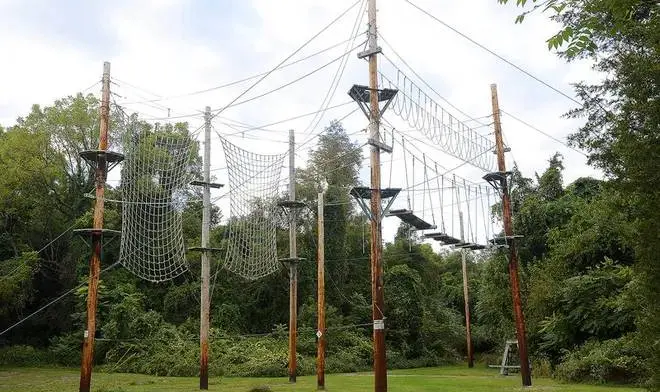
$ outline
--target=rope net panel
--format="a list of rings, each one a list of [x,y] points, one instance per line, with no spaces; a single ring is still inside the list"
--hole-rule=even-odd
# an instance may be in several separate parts
[[[143,279],[154,282],[161,282],[174,278],[187,270],[182,224],[182,215],[189,197],[188,186],[194,172],[199,170],[198,146],[183,125],[166,125],[159,130],[143,129],[125,133],[123,140],[124,160],[121,173],[122,213],[122,238],[120,248],[120,261],[130,271]]]
[[[224,267],[228,270],[249,280],[255,280],[266,276],[278,270],[279,266],[276,243],[276,229],[279,216],[278,212],[277,197],[280,178],[286,153],[277,155],[265,155],[253,153],[235,146],[225,139],[221,138],[227,164],[230,192],[230,211],[228,245]]]

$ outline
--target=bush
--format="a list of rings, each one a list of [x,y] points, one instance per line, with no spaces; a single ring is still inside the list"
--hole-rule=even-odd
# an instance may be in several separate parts
[[[558,366],[556,370],[556,376],[561,379],[574,382],[583,381],[601,383],[610,382],[633,383],[640,383],[644,381],[649,371],[639,349],[634,345],[634,335],[627,335],[620,338],[600,342],[596,341],[588,342],[576,350],[565,355],[562,362]]]
[[[48,353],[42,350],[39,350],[31,346],[23,345],[16,345],[12,346],[6,347],[0,349],[0,366],[31,366],[42,365],[48,363],[50,359]]]
[[[51,356],[57,364],[68,366],[79,366],[81,359],[81,351],[82,339],[79,333],[70,333],[61,336],[57,336],[51,339],[48,351],[51,355]],[[99,351],[96,349],[95,354]]]

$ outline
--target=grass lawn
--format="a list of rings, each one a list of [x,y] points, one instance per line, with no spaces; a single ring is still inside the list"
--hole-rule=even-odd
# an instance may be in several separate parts
[[[518,374],[505,377],[499,375],[497,370],[480,367],[472,369],[456,366],[449,367],[397,370],[389,372],[388,381],[388,390],[393,392],[454,391],[468,392],[473,391],[560,391],[583,392],[641,392],[641,389],[625,387],[566,384],[559,383],[554,380],[535,378],[531,389],[521,389]],[[55,392],[78,391],[79,374],[77,369],[39,368],[0,368],[0,391],[23,392]],[[97,392],[174,392],[198,390],[198,378],[160,377],[131,374],[94,372],[92,380],[92,391]],[[273,392],[283,391],[316,391],[316,380],[315,376],[298,377],[297,385],[289,384],[287,378],[210,378],[209,391],[246,392],[255,386],[268,385]],[[373,390],[373,376],[367,372],[353,374],[332,374],[326,376],[326,390],[346,392]]]

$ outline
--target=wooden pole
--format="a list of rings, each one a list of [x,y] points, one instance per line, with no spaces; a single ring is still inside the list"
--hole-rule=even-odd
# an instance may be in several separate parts
[[[209,247],[210,213],[211,208],[210,201],[210,145],[211,123],[211,108],[207,106],[205,109],[204,150],[204,168],[203,208],[201,246],[202,250],[201,261],[201,282],[200,305],[200,390],[208,390],[208,364],[210,313],[210,269],[209,252],[207,248]]]
[[[104,212],[104,194],[107,168],[106,159],[99,159],[95,171],[95,191],[96,195],[93,222],[92,248],[93,252],[89,263],[89,272],[87,302],[87,326],[84,332],[79,389],[80,392],[89,392],[90,390],[96,327],[96,319],[97,299],[102,249],[102,235]],[[100,120],[99,150],[106,151],[108,142],[110,82],[110,62],[104,62],[102,84],[102,94]]]
[[[509,260],[508,264],[510,283],[512,293],[513,307],[515,318],[516,331],[518,342],[522,382],[523,386],[531,386],[531,378],[525,330],[525,323],[520,294],[518,264],[515,242],[513,239],[513,230],[511,206],[506,176],[504,175],[500,186],[502,193],[503,223],[505,234],[509,248]],[[496,84],[491,84],[491,96],[493,113],[498,169],[502,173],[506,173],[506,168],[504,157],[504,148],[499,107]]]
[[[466,324],[466,338],[468,363],[468,367],[471,368],[474,366],[473,356],[473,349],[471,337],[471,326],[469,300],[468,278],[466,256],[466,251],[463,247],[461,250],[462,266],[463,287],[464,299],[464,308]],[[459,219],[461,235],[461,241],[465,242],[464,226],[463,221],[463,215],[462,211],[459,211]]]
[[[297,363],[297,287],[297,247],[296,236],[297,232],[296,225],[297,208],[291,208],[289,212],[290,222],[289,240],[291,261],[289,263],[289,291],[290,295],[289,308],[289,365],[288,369],[289,377],[289,382],[296,383]],[[294,130],[289,130],[289,177],[290,181],[289,188],[289,197],[290,201],[295,201],[295,141]]]
[[[374,391],[379,392],[387,392],[387,380],[384,314],[384,274],[382,260],[381,192],[380,150],[377,145],[372,144],[370,157],[371,175],[371,197],[370,202],[371,218],[370,246],[372,293],[373,342],[374,356]],[[379,50],[377,43],[377,15],[376,0],[368,0],[368,13],[369,25],[368,34],[369,66],[370,112],[370,139],[376,143],[380,142],[379,128],[380,118],[380,113],[378,93],[378,72],[377,55]]]
[[[324,263],[325,259],[324,252],[324,190],[320,189],[318,196],[318,230],[317,253],[317,335],[318,339],[317,344],[317,390],[325,390],[325,350],[326,346],[325,307],[324,270]]]

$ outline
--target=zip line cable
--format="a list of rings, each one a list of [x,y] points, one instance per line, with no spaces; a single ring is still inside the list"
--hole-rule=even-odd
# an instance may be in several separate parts
[[[139,104],[149,102],[156,102],[186,97],[189,96],[198,95],[236,85],[258,78],[265,75],[269,72],[262,72],[220,85],[204,89],[181,94],[168,96],[161,96],[157,94],[151,94],[160,98],[155,99],[151,99],[144,101],[122,102],[122,104]],[[276,69],[279,70],[292,66],[327,52],[355,39],[352,37],[337,43],[299,59],[283,65]]]
[[[578,153],[588,158],[588,155],[581,151],[571,146],[565,142],[547,133],[525,121],[514,115],[510,113],[500,109],[500,112],[513,119],[543,135]]]
[[[238,101],[242,97],[250,91],[289,60],[291,58],[338,21],[357,5],[364,0],[358,0],[352,4],[349,8],[344,11],[318,32],[310,38],[297,49],[289,55],[273,68],[262,76],[255,82],[224,106],[217,110],[210,116],[212,118],[218,115]]]
[[[461,32],[452,26],[441,20],[429,12],[423,9],[411,1],[409,0],[403,0],[418,10],[450,30],[482,49],[526,75],[547,87],[566,98],[583,107],[583,104],[567,94],[543,80],[522,68],[506,58],[473,39],[466,34]]]
[[[339,67],[336,72],[323,100],[321,104],[321,108],[329,106],[336,92],[347,65],[349,56],[345,56],[342,60]],[[347,44],[345,51],[349,50],[350,46],[354,44],[358,36],[360,22],[364,16],[364,8],[367,2],[363,1],[359,8],[353,27],[349,36],[349,41]],[[308,125],[303,133],[306,133],[315,129],[322,120],[325,114],[325,110],[320,110],[319,115],[314,117]]]
[[[66,234],[78,224],[75,222],[64,231],[55,238],[41,248],[41,249],[37,250],[37,254],[39,254]],[[22,265],[18,266],[8,273],[2,276],[0,276],[0,279],[7,279],[11,277],[16,271],[22,267]]]
[[[213,118],[228,108],[239,106],[246,103],[259,99],[267,95],[271,94],[296,83],[310,76],[336,62],[340,60],[345,57],[359,47],[364,43],[360,43],[338,57],[293,80],[286,83],[275,88],[253,97],[248,98],[241,101],[235,99],[231,102],[220,109],[216,109],[214,114],[211,115],[211,118]],[[245,94],[240,94],[240,98]]]

